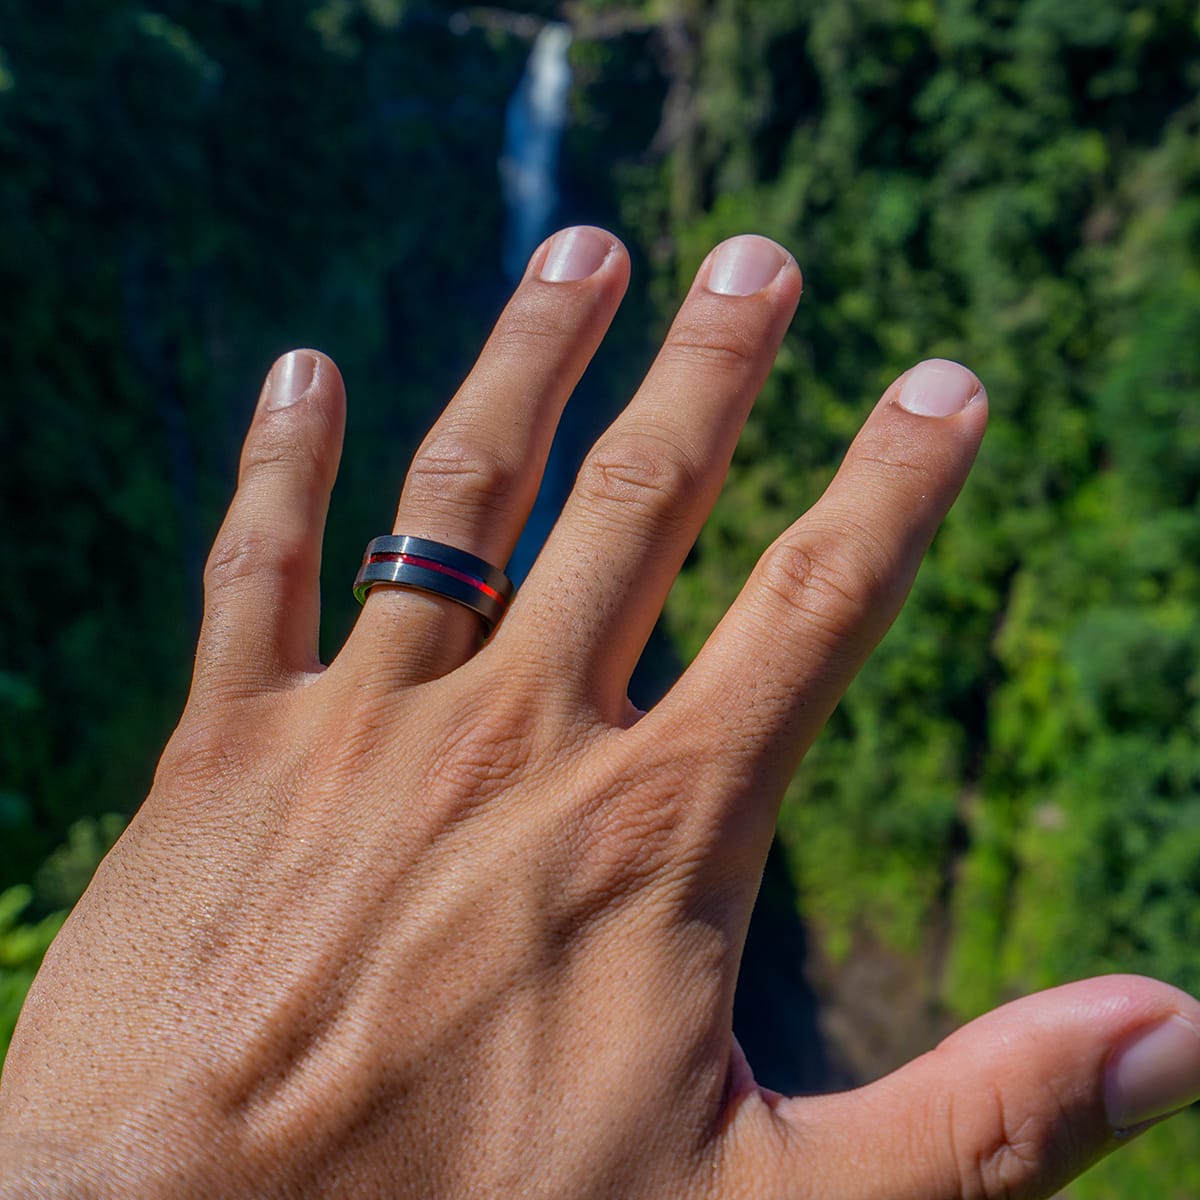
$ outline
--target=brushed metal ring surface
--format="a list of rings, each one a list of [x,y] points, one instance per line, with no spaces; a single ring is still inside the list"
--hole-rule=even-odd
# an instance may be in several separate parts
[[[402,587],[446,597],[476,612],[483,619],[488,633],[500,619],[513,594],[513,584],[502,570],[469,553],[436,541],[404,535],[386,535],[371,539],[354,583],[354,596],[362,604],[371,588],[378,586]]]

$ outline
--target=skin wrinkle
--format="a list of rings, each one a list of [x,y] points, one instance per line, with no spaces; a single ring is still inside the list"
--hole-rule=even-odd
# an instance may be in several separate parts
[[[550,297],[539,297],[537,302],[531,303],[525,309],[507,313],[504,320],[489,339],[489,350],[503,357],[540,359],[551,362],[569,361],[575,357],[573,353],[563,354],[562,339],[593,316],[590,312],[582,314],[573,308],[559,317],[556,303],[545,303]],[[542,288],[555,286],[541,283]]]
[[[904,537],[894,536],[884,540],[841,510],[835,509],[827,529],[822,526],[823,512],[817,513],[812,525],[818,539],[829,539],[831,564],[845,563],[864,580],[866,596],[876,605],[876,615],[887,612],[889,625],[906,597],[917,569],[932,536],[932,529],[912,529]],[[885,508],[886,498],[875,495],[871,481],[866,481],[862,488],[864,499]],[[841,555],[832,549],[841,546]]]
[[[967,1190],[964,1195],[978,1194],[984,1200],[995,1200],[1013,1195],[1030,1173],[1029,1168],[1039,1161],[1041,1155],[1036,1152],[1035,1139],[1024,1133],[1031,1123],[1031,1118],[1024,1118],[1017,1127],[1011,1129],[1003,1091],[993,1082],[989,1082],[983,1091],[994,1111],[989,1139],[969,1152],[969,1179],[978,1183],[977,1189]],[[1035,1146],[1031,1154],[1025,1146]]]
[[[762,356],[764,327],[772,340],[780,341],[801,292],[799,272],[794,261],[789,259],[772,281],[756,294],[736,297],[711,293],[702,286],[694,287],[672,324],[664,342],[663,352],[667,353],[677,344],[689,349],[713,347],[738,372],[752,371],[756,377],[765,378],[772,364]],[[702,267],[700,277],[706,278]]]
[[[675,839],[669,812],[645,811],[641,820],[629,817],[622,802],[632,789],[614,780],[606,802],[596,800],[589,789],[580,789],[573,794],[573,802],[563,808],[563,830],[564,861],[573,864],[571,870],[560,875],[557,889],[570,922],[582,932],[611,919],[635,902],[641,891],[666,868]]]
[[[810,558],[816,575],[818,565],[823,566],[825,574],[863,581],[862,589],[844,588],[846,598],[852,601],[852,611],[873,612],[872,601],[876,601],[875,608],[885,608],[878,601],[889,584],[894,586],[895,564],[908,556],[898,552],[894,540],[882,538],[863,523],[833,505],[822,506],[819,502],[806,518],[802,534],[793,537],[790,531],[774,544],[801,548]],[[868,480],[860,488],[864,500],[873,505],[884,506],[884,498],[874,493]],[[899,605],[886,605],[890,609]]]
[[[207,561],[204,573],[205,588],[211,593],[219,593],[224,589],[247,585],[267,594],[281,594],[269,590],[289,581],[296,572],[312,566],[312,547],[308,545],[304,523],[294,519],[280,522],[277,529],[270,532],[260,530],[230,531],[221,535]]]
[[[760,560],[755,579],[755,584],[802,620],[804,636],[811,638],[814,624],[829,631],[831,647],[840,645],[848,633],[857,631],[872,603],[852,569],[842,564],[819,545],[816,549],[794,542],[780,542],[769,548]]]
[[[417,505],[434,501],[442,508],[464,514],[468,519],[475,518],[480,507],[497,517],[507,516],[514,511],[527,509],[535,493],[536,479],[531,479],[523,463],[504,463],[481,445],[451,439],[453,435],[441,433],[437,442],[421,448],[412,463],[407,477],[407,503]]]
[[[527,361],[540,364],[539,375],[552,379],[568,364],[582,364],[591,358],[578,335],[583,328],[608,325],[618,294],[624,290],[627,277],[619,272],[599,295],[589,288],[575,289],[569,284],[550,284],[535,280],[527,296],[520,293],[508,307],[487,342],[484,353],[495,364],[508,360]],[[485,382],[489,367],[485,362],[483,372],[465,382],[457,395],[472,405],[485,408],[486,389],[476,385]],[[605,272],[610,259],[598,271]]]
[[[592,510],[597,521],[611,537],[614,525],[620,523],[626,537],[637,537],[648,524],[655,532],[655,542],[670,542],[687,525],[691,498],[707,489],[708,481],[701,476],[688,454],[658,434],[642,429],[609,435],[585,461],[579,473],[574,494],[582,505]]]
[[[405,769],[420,771],[430,794],[436,794],[444,786],[474,795],[478,787],[492,797],[492,803],[509,787],[534,787],[558,776],[557,759],[583,755],[590,735],[585,722],[568,720],[554,723],[528,721],[531,704],[526,697],[530,691],[541,691],[532,679],[522,680],[510,672],[501,682],[493,682],[487,672],[468,689],[472,698],[441,723],[445,733],[433,733],[415,763],[406,763]],[[418,702],[411,706],[417,714],[425,707]],[[482,652],[472,665],[479,666],[484,656]],[[494,790],[496,780],[506,785]]]
[[[680,722],[675,716],[655,710],[647,718],[655,727],[645,731],[645,746],[652,748],[675,740],[680,747],[679,759],[688,766],[691,796],[702,798],[688,805],[684,812],[683,838],[708,849],[718,864],[732,860],[734,847],[742,847],[754,865],[752,878],[757,881],[759,844],[773,826],[776,804],[763,806],[762,797],[771,797],[784,786],[791,773],[789,762],[779,778],[777,765],[762,762],[760,742],[750,733],[750,723],[742,723],[722,733],[720,761],[712,761],[712,745],[707,735]],[[794,694],[782,693],[763,698],[759,685],[753,684],[727,699],[749,715],[761,711],[762,720],[780,728],[787,711],[797,709],[798,702]],[[654,749],[646,749],[647,756],[654,761]]]
[[[754,348],[749,339],[727,336],[735,332],[735,328],[729,328],[726,336],[719,342],[704,339],[688,329],[675,328],[672,332],[662,352],[663,366],[701,372],[725,372],[738,377],[745,368],[757,365]]]

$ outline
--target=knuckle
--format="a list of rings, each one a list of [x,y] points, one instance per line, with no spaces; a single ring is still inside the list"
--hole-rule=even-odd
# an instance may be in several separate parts
[[[814,541],[776,543],[765,552],[759,564],[759,584],[768,595],[839,640],[859,629],[879,603],[884,588],[877,576],[852,559],[845,547],[827,535]]]
[[[243,484],[256,476],[283,473],[291,474],[300,471],[322,475],[325,471],[325,457],[319,444],[309,439],[295,437],[291,430],[259,427],[244,445],[239,466],[239,483]]]
[[[526,484],[524,474],[517,465],[507,461],[473,435],[462,430],[436,431],[420,448],[410,468],[405,485],[405,499],[418,504],[433,503],[471,506],[499,514],[509,512],[525,490]]]
[[[310,569],[312,548],[302,530],[292,529],[284,522],[268,532],[255,523],[221,531],[206,562],[203,574],[203,585],[206,596],[211,597],[227,589],[238,587],[252,580],[261,586],[281,589],[278,594],[289,594],[289,590],[303,585],[304,573]]]
[[[682,815],[696,796],[697,780],[691,756],[659,752],[647,753],[646,743],[626,736],[622,731],[607,730],[590,748],[585,788],[565,798],[559,814],[569,833],[573,878],[579,896],[629,894],[662,873],[678,870],[691,855],[691,832]]]
[[[560,305],[553,307],[530,302],[515,310],[511,307],[494,330],[489,340],[488,351],[503,359],[511,359],[527,364],[530,355],[559,357],[574,335],[577,323],[569,309]]]
[[[257,529],[245,529],[222,531],[213,547],[205,566],[203,580],[205,592],[210,595],[260,575],[266,562],[275,549],[274,542]]]
[[[583,464],[577,482],[577,491],[586,500],[598,506],[620,505],[668,524],[681,521],[700,485],[698,472],[684,450],[661,435],[642,432],[636,434],[624,433],[604,439]]]
[[[160,794],[168,794],[177,802],[185,796],[200,798],[216,798],[227,792],[226,784],[237,778],[242,768],[241,753],[237,737],[226,723],[200,718],[185,714],[185,718],[170,738],[156,768],[153,791]]]
[[[991,1084],[972,1097],[970,1121],[959,1122],[953,1106],[949,1106],[944,1136],[957,1180],[959,1194],[966,1200],[1005,1200],[1025,1194],[1030,1181],[1045,1170],[1054,1148],[1053,1124],[1029,1112],[1014,1120],[999,1086]]]
[[[663,355],[668,365],[700,370],[708,373],[740,373],[758,358],[761,347],[760,339],[751,336],[737,325],[728,323],[707,323],[702,326],[679,325],[672,331],[663,347]]]
[[[651,881],[661,877],[680,861],[680,836],[676,805],[659,784],[649,786],[614,774],[604,787],[590,791],[586,797],[573,797],[556,815],[560,825],[559,841],[568,849],[570,868],[561,889],[561,907],[578,924],[592,923],[644,890]]]
[[[610,803],[594,807],[590,819],[583,827],[587,851],[582,857],[598,875],[597,882],[617,883],[622,891],[630,891],[674,860],[679,834],[676,806],[663,793],[660,783],[643,793],[636,787],[627,786],[614,796]]]

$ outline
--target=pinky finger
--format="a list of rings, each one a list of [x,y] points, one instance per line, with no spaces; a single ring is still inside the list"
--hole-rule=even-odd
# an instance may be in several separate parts
[[[196,687],[235,695],[275,690],[318,668],[319,576],[322,538],[330,494],[340,454],[345,418],[345,393],[340,375],[332,360],[313,350],[295,350],[276,361],[267,379],[242,452],[237,490],[205,569],[205,612],[197,658]]]

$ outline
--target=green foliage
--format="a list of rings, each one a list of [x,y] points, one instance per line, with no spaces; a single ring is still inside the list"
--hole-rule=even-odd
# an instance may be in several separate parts
[[[1059,1194],[1058,1200],[1126,1200],[1130,1197],[1145,1196],[1160,1200],[1194,1200],[1197,1184],[1196,1148],[1200,1143],[1200,1114],[1189,1112],[1151,1129],[1075,1181]]]
[[[1200,71],[1200,38],[1187,6],[1086,5],[1087,17],[1051,3],[777,5],[745,40],[724,33],[750,23],[747,4],[715,1],[699,71],[706,156],[692,219],[673,230],[680,278],[714,239],[751,226],[793,245],[806,271],[808,296],[774,385],[761,402],[721,504],[672,598],[669,619],[684,647],[695,649],[759,549],[817,494],[873,394],[921,354],[966,358],[991,387],[994,424],[975,476],[926,566],[907,610],[807,761],[785,806],[783,828],[801,888],[839,946],[861,923],[907,946],[936,907],[955,913],[945,999],[964,1015],[1028,984],[1121,962],[1197,986],[1186,951],[1198,884],[1194,870],[1197,598],[1198,367],[1200,227],[1189,191],[1198,167],[1193,84]],[[762,63],[792,53],[797,81],[763,73]],[[1152,55],[1169,65],[1146,96],[1141,68]],[[1061,904],[1065,870],[1080,903]]]
[[[41,907],[50,909],[69,908],[83,892],[100,862],[120,836],[125,824],[122,815],[109,813],[96,818],[82,818],[68,829],[65,841],[50,854],[35,875],[35,892]]]
[[[791,245],[805,270],[807,294],[775,381],[756,411],[724,496],[670,601],[668,624],[687,651],[696,649],[765,544],[819,494],[873,395],[920,356],[941,355],[967,360],[990,387],[993,423],[975,474],[924,567],[907,608],[807,759],[785,801],[780,827],[804,909],[833,958],[852,952],[860,935],[921,955],[937,970],[929,1000],[964,1018],[1026,990],[1109,969],[1148,972],[1197,991],[1200,896],[1200,358],[1200,221],[1194,196],[1200,157],[1200,34],[1190,5],[979,3],[780,5],[750,38],[706,37],[698,88],[739,102],[710,104],[699,151],[684,163],[696,200],[690,218],[671,227],[676,285],[715,239],[751,227]],[[1167,1179],[1194,1192],[1194,1126],[1154,1141],[1175,1148],[1158,1166],[1139,1148],[1107,1185],[1102,1169],[1079,1186],[1078,1196],[1125,1195],[1124,1182],[1164,1195]],[[731,29],[750,24],[750,4],[713,0],[714,19]],[[764,74],[761,64],[794,55],[792,78]]]
[[[670,599],[665,626],[683,659],[696,651],[765,546],[819,495],[875,396],[918,357],[967,360],[989,386],[993,422],[977,469],[923,569],[907,608],[807,759],[786,798],[779,826],[806,919],[834,959],[875,938],[932,964],[929,1003],[962,1018],[1028,989],[1101,970],[1139,970],[1200,990],[1200,407],[1200,26],[1185,0],[699,0],[621,4],[591,0],[576,5],[574,122],[564,152],[568,216],[616,222],[648,284],[632,296],[600,377],[631,384],[700,259],[717,239],[752,228],[787,243],[805,269],[806,297],[739,450],[724,495]],[[4,1030],[61,914],[139,796],[186,689],[203,557],[230,490],[238,440],[270,357],[296,343],[316,343],[337,357],[351,389],[347,465],[329,531],[327,630],[333,647],[350,619],[344,585],[360,546],[390,508],[410,444],[459,378],[502,297],[495,165],[503,108],[528,48],[517,28],[533,8],[469,10],[405,0],[253,0],[163,4],[89,0],[72,11],[0,1],[0,287],[9,298],[0,438],[17,448],[0,485],[0,888],[0,1021]],[[1195,1121],[1156,1129],[1066,1193],[1076,1198],[1195,1195]]]
[[[65,913],[51,914],[34,923],[22,923],[18,920],[32,899],[32,889],[27,886],[16,886],[0,893],[0,1063],[6,1053],[26,992],[47,949],[65,919]]]
[[[721,502],[670,599],[668,625],[689,654],[699,646],[765,544],[818,495],[874,395],[917,358],[936,354],[968,361],[990,387],[993,423],[974,476],[926,562],[907,608],[804,763],[784,803],[780,826],[805,916],[835,960],[865,937],[917,955],[934,970],[927,1000],[965,1019],[1023,991],[1102,971],[1144,971],[1197,991],[1200,897],[1200,481],[1200,217],[1194,197],[1200,159],[1200,34],[1191,5],[1106,2],[807,3],[772,6],[714,0],[696,87],[709,98],[701,129],[681,160],[694,208],[657,236],[673,238],[672,287],[678,287],[713,240],[750,228],[792,246],[806,273],[806,296],[773,382],[758,407]],[[1153,1133],[1066,1193],[1081,1198],[1195,1194],[1195,1119]],[[788,73],[762,69],[789,59]]]
[[[1097,971],[1134,969],[1200,988],[1195,949],[1200,902],[1200,596],[1198,590],[1200,227],[1193,195],[1200,157],[1194,90],[1200,71],[1200,39],[1192,10],[1184,4],[858,3],[779,7],[751,39],[706,38],[700,85],[712,97],[739,95],[705,123],[706,162],[686,161],[697,199],[691,218],[672,229],[680,280],[714,239],[752,227],[790,244],[806,270],[807,294],[774,385],[761,402],[723,498],[670,601],[669,624],[688,651],[696,649],[764,544],[816,497],[874,393],[918,357],[936,354],[968,360],[990,387],[993,424],[974,477],[923,570],[906,611],[850,692],[787,794],[780,826],[805,911],[834,957],[851,952],[860,934],[941,959],[932,997],[963,1018],[1022,991]],[[1125,1195],[1119,1183],[1195,1179],[1193,1161],[1177,1151],[1157,1167],[1140,1150],[1107,1185],[1101,1170],[1079,1186],[1078,1196]],[[748,4],[713,2],[718,22],[749,24]],[[793,77],[764,76],[761,63],[794,54]],[[1183,1128],[1156,1144],[1180,1147],[1195,1130]]]
[[[296,344],[317,344],[338,359],[352,398],[343,495],[331,520],[331,578],[351,574],[356,550],[394,504],[395,486],[419,428],[461,375],[502,293],[497,245],[502,211],[494,178],[504,101],[523,65],[526,43],[495,28],[452,32],[447,16],[381,3],[184,3],[153,9],[132,0],[77,5],[67,21],[56,7],[0,2],[4,42],[0,73],[0,288],[10,299],[4,333],[7,401],[0,409],[0,437],[21,451],[5,465],[0,545],[6,568],[0,591],[0,885],[25,881],[76,820],[108,812],[129,813],[149,784],[155,758],[182,704],[199,615],[201,566],[231,490],[238,443],[272,356]],[[344,631],[352,602],[342,586],[329,599],[331,636]]]

